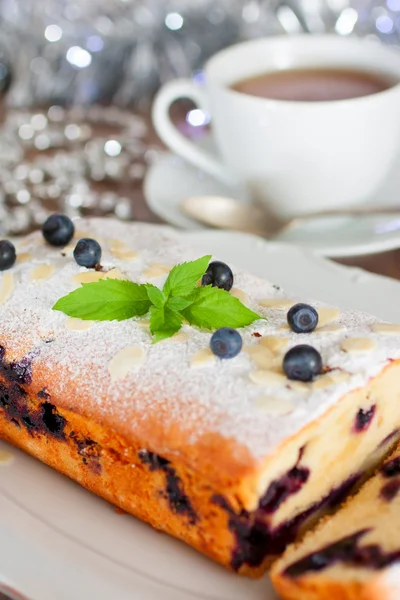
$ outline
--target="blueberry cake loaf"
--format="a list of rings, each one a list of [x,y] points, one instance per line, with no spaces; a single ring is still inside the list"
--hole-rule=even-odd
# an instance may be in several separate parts
[[[344,600],[398,600],[400,596],[400,445],[377,472],[346,505],[332,517],[326,517],[313,532],[308,533],[302,542],[287,549],[282,558],[275,563],[272,569],[272,578],[277,590],[285,600],[330,600],[335,597]]]
[[[279,287],[213,260],[197,288],[223,291],[257,317],[247,326],[238,328],[232,311],[227,310],[224,323],[228,328],[212,331],[193,325],[194,307],[180,294],[187,282],[178,280],[172,267],[185,261],[195,261],[201,253],[180,243],[173,230],[145,224],[126,224],[106,219],[79,220],[73,225],[65,217],[14,244],[0,242],[0,436],[78,482],[96,494],[155,527],[177,537],[234,571],[256,577],[264,572],[271,560],[295,540],[317,513],[333,509],[366,473],[375,468],[400,435],[400,327],[379,322],[369,315],[314,304],[312,307],[287,297]],[[140,291],[145,283],[152,301],[150,325],[162,311],[165,286],[174,273],[176,296],[169,310],[172,323],[178,313],[185,317],[182,327],[172,326],[155,340],[154,328],[150,329],[145,299],[136,300],[136,313],[143,316],[118,320],[114,313],[107,313],[111,320],[87,319],[90,312],[52,310],[60,299],[75,298],[83,290],[111,290],[114,281]],[[214,313],[207,302],[197,306],[197,323]]]

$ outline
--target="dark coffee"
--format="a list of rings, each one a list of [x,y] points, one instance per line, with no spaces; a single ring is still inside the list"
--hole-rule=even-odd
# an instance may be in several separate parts
[[[311,102],[339,100],[362,97],[384,91],[398,83],[394,79],[382,74],[358,70],[335,68],[308,68],[277,71],[266,73],[250,78],[242,80],[230,87],[235,90],[246,94],[265,98],[292,101],[304,101]]]

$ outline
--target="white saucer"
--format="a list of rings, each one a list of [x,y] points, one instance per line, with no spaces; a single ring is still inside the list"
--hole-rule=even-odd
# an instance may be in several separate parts
[[[128,515],[117,514],[113,507],[29,456],[0,441],[0,449],[12,453],[12,462],[0,465],[0,593],[6,587],[17,590],[31,600],[165,600],[276,600],[267,577],[253,581],[228,572],[180,542],[153,530],[148,526]],[[314,297],[333,305],[362,309],[374,313],[380,318],[400,322],[400,282],[338,265],[291,245],[269,243],[255,236],[210,230],[205,232],[175,233],[185,242],[197,247],[201,253],[210,253],[285,287],[289,293],[303,297]]]
[[[393,167],[391,173],[373,204],[398,207],[399,215],[352,217],[322,217],[310,225],[289,231],[275,240],[299,245],[311,249],[320,255],[334,257],[353,256],[381,252],[400,247],[400,158]],[[166,151],[149,169],[144,184],[144,192],[148,204],[155,213],[168,223],[184,229],[197,230],[204,230],[205,226],[186,216],[180,211],[180,203],[189,196],[213,195],[229,196],[245,202],[249,201],[244,187],[230,187],[220,183],[203,172],[193,167],[180,158]],[[206,140],[205,146],[211,146],[210,140]]]

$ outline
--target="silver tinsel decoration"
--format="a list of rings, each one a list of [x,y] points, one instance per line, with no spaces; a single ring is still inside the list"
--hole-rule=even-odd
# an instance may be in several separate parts
[[[110,103],[122,106],[146,106],[157,88],[168,79],[179,76],[189,76],[201,68],[207,58],[223,47],[244,39],[281,33],[308,33],[335,32],[341,35],[357,34],[378,37],[390,43],[400,43],[400,0],[64,0],[0,0],[0,50],[9,60],[14,77],[10,98],[14,106],[38,105],[42,104],[83,105]]]
[[[117,191],[121,183],[128,182],[130,188],[141,184],[147,163],[156,157],[145,142],[147,126],[141,117],[114,107],[105,108],[94,106],[86,109],[77,107],[67,110],[60,106],[54,105],[44,112],[34,111],[9,111],[7,118],[0,131],[0,233],[21,233],[42,223],[52,211],[63,212],[72,217],[82,214],[113,214],[122,219],[131,219],[133,206],[131,199],[121,196]]]
[[[203,64],[206,58],[239,37],[237,9],[232,10],[235,0],[188,0],[184,1],[142,0],[70,0],[64,3],[57,0],[41,0],[40,5],[34,0],[0,0],[0,44],[7,49],[15,79],[11,94],[12,104],[16,106],[45,103],[80,104],[111,103],[123,106],[148,100],[160,85],[169,78],[181,75],[189,76],[192,70]]]

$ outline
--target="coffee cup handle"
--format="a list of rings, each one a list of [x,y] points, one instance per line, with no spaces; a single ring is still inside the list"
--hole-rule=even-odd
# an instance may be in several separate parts
[[[190,99],[201,109],[208,113],[208,99],[205,89],[188,79],[179,79],[170,82],[163,86],[156,96],[152,108],[152,117],[154,128],[161,139],[172,151],[203,171],[225,184],[233,184],[235,179],[222,162],[220,158],[201,148],[185,136],[176,128],[169,115],[170,107],[176,100],[184,98]]]

